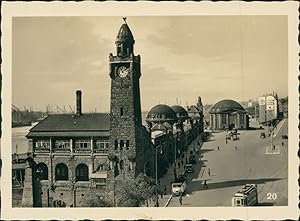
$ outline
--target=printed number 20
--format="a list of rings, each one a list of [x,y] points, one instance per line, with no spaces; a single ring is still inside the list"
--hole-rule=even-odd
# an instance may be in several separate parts
[[[272,200],[276,200],[277,198],[277,194],[275,193],[267,193],[267,199]]]

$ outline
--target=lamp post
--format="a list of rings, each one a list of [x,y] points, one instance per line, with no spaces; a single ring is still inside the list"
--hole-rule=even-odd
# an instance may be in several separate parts
[[[157,186],[156,193],[156,202],[155,206],[158,207],[159,207],[158,198],[158,158],[157,149],[161,146],[159,145],[155,147],[155,151],[156,157],[155,156],[156,160],[155,158],[156,172],[156,188]]]

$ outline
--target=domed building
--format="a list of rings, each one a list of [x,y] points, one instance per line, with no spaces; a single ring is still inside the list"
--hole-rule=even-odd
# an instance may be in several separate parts
[[[209,113],[210,113],[210,124],[211,130],[221,130],[228,129],[230,130],[234,128],[239,129],[248,129],[249,125],[249,119],[247,114],[243,107],[237,102],[233,100],[227,99],[220,101],[213,106]]]
[[[147,121],[148,125],[154,123],[162,123],[167,122],[171,124],[174,124],[177,120],[176,114],[172,108],[167,105],[162,104],[158,104],[151,109],[147,115],[146,119],[146,123]]]

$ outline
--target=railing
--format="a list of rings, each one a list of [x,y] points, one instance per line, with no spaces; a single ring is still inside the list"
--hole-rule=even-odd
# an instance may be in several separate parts
[[[108,151],[108,149],[102,149],[98,148],[100,149],[94,149],[94,153],[107,153]]]
[[[70,148],[53,148],[53,152],[58,153],[60,153],[71,152]]]
[[[50,152],[50,148],[46,148],[42,147],[44,148],[40,147],[35,147],[34,150],[34,152],[39,152],[40,153],[47,152],[45,153]]]
[[[87,148],[75,148],[74,151],[74,153],[90,153],[91,151],[91,149]]]

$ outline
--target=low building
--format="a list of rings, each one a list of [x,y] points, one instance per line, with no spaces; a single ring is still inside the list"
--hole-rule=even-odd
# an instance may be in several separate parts
[[[244,109],[239,103],[233,100],[231,100],[225,99],[227,100],[222,100],[215,104],[212,108],[209,113],[210,115],[210,126],[211,130],[225,130],[229,129],[230,130],[234,128],[239,129],[248,129],[249,127],[249,118],[246,111]]]
[[[77,90],[77,112],[74,114],[62,114],[50,115],[30,130],[27,136],[29,143],[29,151],[33,153],[35,163],[30,169],[34,170],[33,184],[34,192],[39,192],[34,199],[35,206],[50,207],[71,206],[69,207],[81,206],[82,199],[86,198],[90,194],[104,194],[106,185],[107,171],[109,168],[107,154],[109,146],[109,139],[110,119],[108,114],[104,113],[81,114],[81,92]],[[27,206],[26,197],[23,197],[23,206]]]

